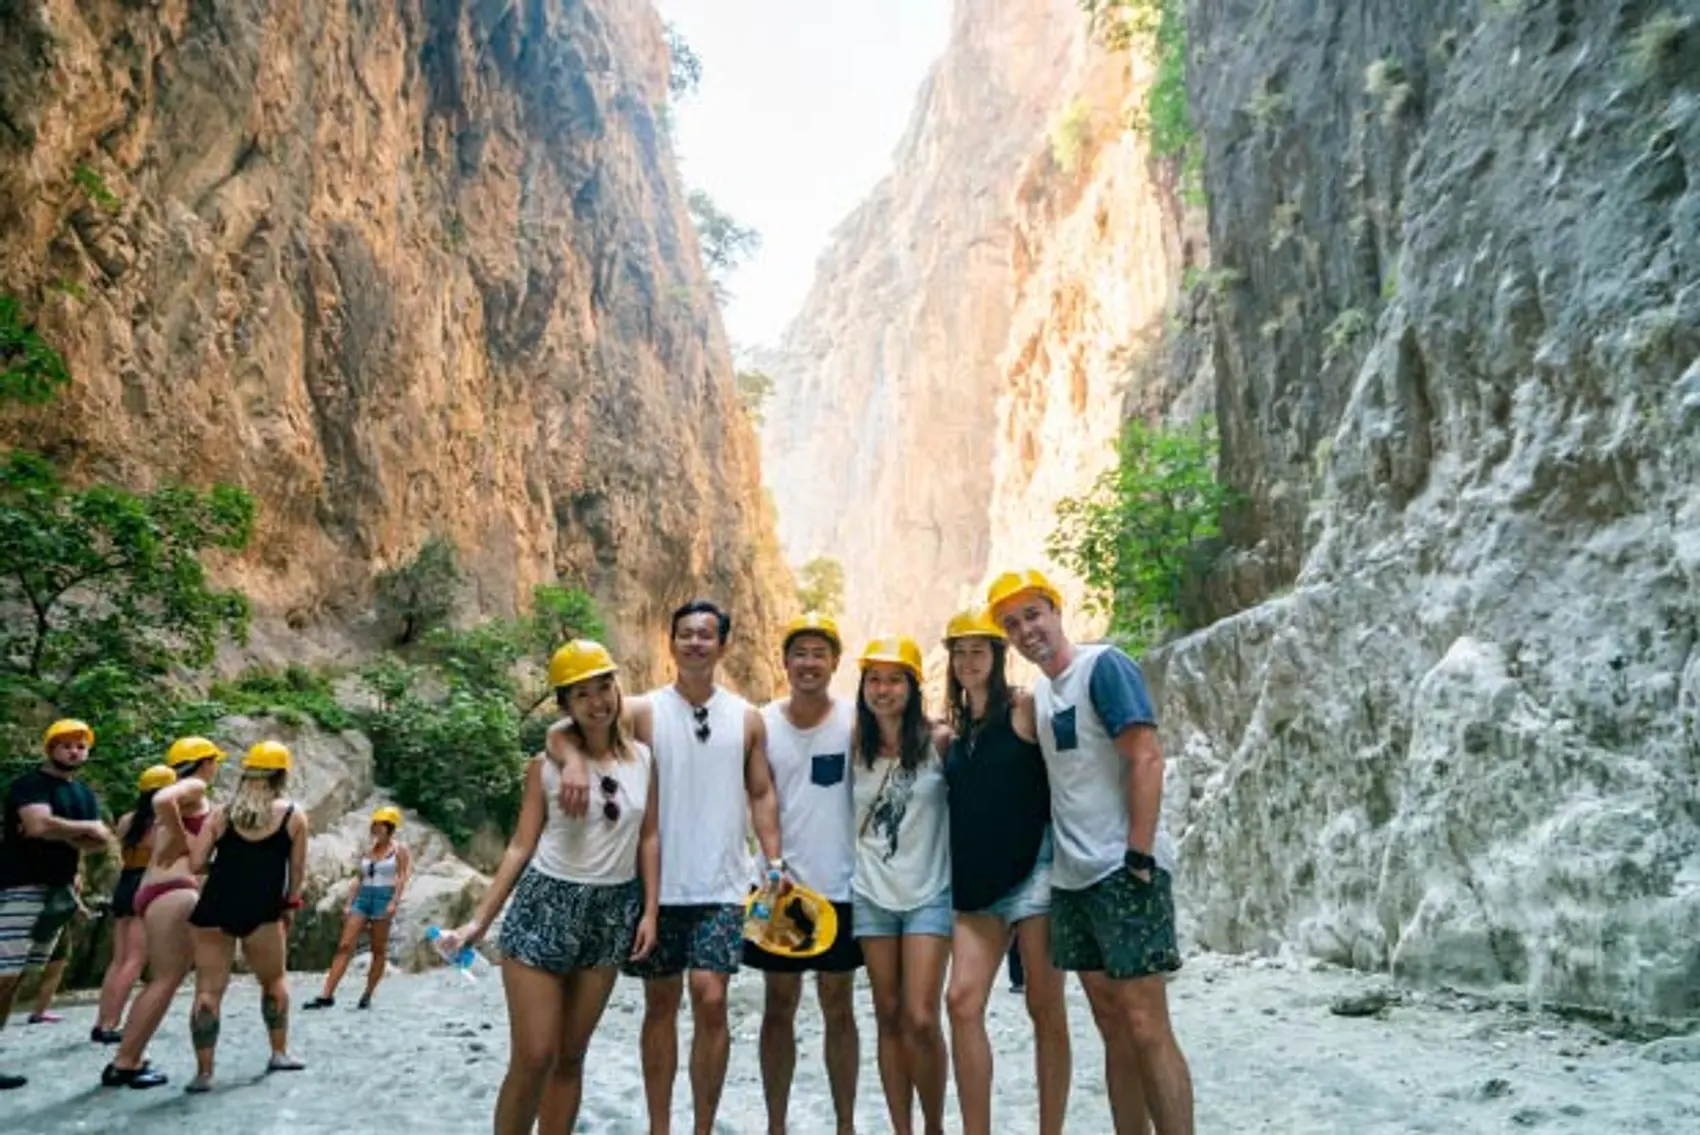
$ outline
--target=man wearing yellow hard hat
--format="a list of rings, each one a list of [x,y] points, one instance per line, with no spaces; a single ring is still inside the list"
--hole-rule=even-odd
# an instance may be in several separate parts
[[[1032,690],[1040,743],[1051,788],[1054,843],[1051,902],[1051,943],[1056,967],[1079,972],[1106,1043],[1106,1075],[1118,1131],[1145,1131],[1145,1115],[1122,1115],[1141,1097],[1158,1135],[1193,1132],[1192,1089],[1189,1068],[1169,1025],[1164,975],[1180,969],[1171,883],[1175,855],[1160,822],[1164,767],[1155,714],[1140,668],[1124,652],[1108,644],[1074,645],[1062,627],[1060,592],[1039,570],[1005,572],[991,582],[986,600],[996,622],[1019,652],[1041,670]]]
[[[842,655],[842,638],[834,619],[810,612],[789,622],[779,642],[789,690],[788,696],[770,702],[762,711],[767,741],[767,755],[779,801],[784,860],[811,900],[830,904],[830,910],[810,911],[810,931],[825,937],[824,917],[831,916],[833,937],[824,951],[812,944],[805,957],[745,941],[743,964],[764,972],[766,994],[760,1041],[760,1062],[770,1130],[784,1130],[796,1054],[795,1017],[802,995],[804,973],[815,972],[824,1028],[824,1056],[839,1130],[853,1130],[859,1039],[854,1012],[854,972],[862,966],[862,955],[852,931],[852,885],[855,866],[854,810],[850,758],[854,703],[831,696],[829,687]],[[796,898],[778,904],[787,912]]]
[[[112,840],[111,832],[99,819],[99,806],[93,791],[76,779],[94,742],[94,732],[85,722],[70,719],[53,722],[43,736],[43,764],[17,777],[8,790],[0,830],[0,1029],[5,1023],[25,971],[44,967],[52,957],[60,933],[80,907],[74,888],[82,852],[103,850]],[[25,1077],[0,1073],[0,1091],[21,1088],[27,1081]]]

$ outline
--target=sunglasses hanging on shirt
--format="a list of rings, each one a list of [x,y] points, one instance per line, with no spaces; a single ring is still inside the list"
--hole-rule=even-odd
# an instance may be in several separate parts
[[[697,723],[695,734],[699,742],[706,743],[711,737],[711,728],[708,721],[709,711],[708,706],[693,706],[692,713]]]

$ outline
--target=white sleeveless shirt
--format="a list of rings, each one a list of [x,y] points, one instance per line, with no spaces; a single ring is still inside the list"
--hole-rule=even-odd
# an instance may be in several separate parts
[[[603,759],[589,763],[590,803],[584,818],[568,817],[559,805],[560,772],[553,762],[545,758],[540,772],[547,810],[545,826],[529,866],[548,877],[589,885],[617,885],[637,879],[640,837],[654,762],[649,748],[634,739],[635,760]],[[618,805],[618,819],[607,820],[604,805],[611,801]],[[616,790],[611,794],[603,791],[603,777],[611,778]]]
[[[820,724],[801,730],[787,719],[782,702],[772,702],[763,709],[767,756],[779,802],[784,857],[794,879],[835,902],[850,902],[855,865],[855,810],[853,798],[850,743],[855,711],[852,703],[840,697]]]
[[[699,722],[696,710],[671,684],[650,692],[656,773],[659,783],[662,905],[742,904],[754,875],[747,845],[748,809],[744,777],[746,712],[751,708],[745,700],[717,686]],[[709,734],[705,740],[698,737],[705,725]]]

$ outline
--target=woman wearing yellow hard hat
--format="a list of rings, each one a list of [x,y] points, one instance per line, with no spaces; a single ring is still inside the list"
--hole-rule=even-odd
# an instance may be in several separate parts
[[[156,790],[152,801],[156,820],[152,851],[134,898],[134,911],[142,926],[146,946],[148,981],[130,1007],[114,1058],[101,1073],[102,1085],[143,1089],[165,1085],[169,1077],[150,1066],[145,1058],[147,1048],[194,963],[194,936],[188,921],[199,900],[199,881],[191,860],[191,849],[213,811],[208,791],[226,754],[207,737],[191,736],[176,739],[167,751],[165,763],[174,780]]]
[[[945,766],[949,786],[952,893],[957,913],[947,996],[957,1088],[965,1135],[990,1135],[992,1128],[992,1054],[985,1027],[987,1000],[1014,933],[1026,971],[1026,1001],[1035,1032],[1040,1135],[1061,1135],[1072,1071],[1063,979],[1049,958],[1050,792],[1030,695],[1007,682],[1007,638],[985,609],[976,608],[951,618],[943,635],[948,654],[947,696],[954,737]]]
[[[192,849],[193,867],[206,870],[206,881],[190,922],[195,928],[196,989],[190,1024],[198,1072],[185,1091],[200,1092],[211,1090],[220,1013],[237,944],[261,989],[261,1010],[272,1052],[265,1071],[297,1071],[306,1066],[288,1052],[288,993],[285,970],[286,929],[290,916],[301,908],[309,830],[307,814],[285,794],[293,761],[287,746],[267,739],[250,746],[242,761],[240,783],[230,804],[216,808]]]
[[[347,969],[363,928],[369,933],[371,959],[364,991],[358,1002],[358,1008],[367,1009],[386,968],[390,927],[411,873],[411,852],[395,835],[403,823],[400,809],[386,805],[375,810],[370,817],[371,846],[359,863],[354,887],[345,906],[341,937],[321,993],[302,1007],[309,1011],[335,1006],[334,993]]]
[[[911,1131],[910,1084],[920,1097],[926,1131],[941,1131],[948,1062],[939,1013],[952,933],[947,791],[942,754],[949,750],[950,731],[928,720],[922,705],[922,656],[917,642],[902,635],[871,640],[860,656],[853,791],[857,822],[853,912],[854,932],[862,948],[873,995],[881,1076],[894,1130]]]
[[[167,765],[154,765],[141,773],[137,783],[138,798],[133,809],[120,817],[114,828],[119,840],[121,871],[108,908],[114,920],[112,951],[103,979],[96,1023],[91,1031],[91,1041],[116,1045],[122,1038],[120,1027],[126,1002],[147,961],[144,927],[134,908],[134,901],[152,854],[156,824],[154,802],[157,792],[177,781],[176,773]]]
[[[646,957],[656,944],[660,869],[657,785],[650,749],[628,734],[614,659],[602,644],[579,639],[560,648],[550,661],[549,680],[567,724],[559,733],[569,755],[588,767],[593,798],[586,816],[567,815],[560,804],[561,771],[554,756],[539,755],[528,763],[519,819],[503,859],[471,922],[447,936],[442,946],[452,952],[482,939],[511,894],[498,941],[512,1039],[508,1067],[497,1100],[493,1127],[498,1135],[574,1130],[581,1099],[585,1055],[623,962]]]

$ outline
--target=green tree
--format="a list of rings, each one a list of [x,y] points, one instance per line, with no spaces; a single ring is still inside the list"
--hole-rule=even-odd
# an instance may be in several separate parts
[[[16,297],[0,294],[0,402],[8,401],[29,404],[41,404],[51,400],[56,391],[68,381],[69,375],[63,359],[38,333],[33,324],[26,321]]]
[[[397,644],[411,644],[424,632],[444,622],[451,613],[458,589],[463,579],[453,545],[443,536],[432,536],[424,542],[417,554],[405,564],[380,574],[375,581],[375,600],[380,617],[399,626]]]
[[[593,598],[580,588],[545,585],[535,588],[530,609],[518,618],[489,620],[464,630],[439,627],[423,635],[416,665],[388,655],[363,669],[360,677],[378,706],[359,715],[362,726],[372,740],[377,775],[404,804],[413,807],[457,842],[464,842],[486,821],[506,828],[517,815],[526,756],[538,745],[547,716],[539,713],[552,696],[544,673],[552,649],[571,638],[605,639],[606,629]]]
[[[1056,526],[1047,544],[1050,554],[1087,584],[1087,610],[1110,615],[1110,632],[1126,640],[1134,651],[1149,649],[1180,624],[1179,599],[1190,552],[1196,543],[1218,535],[1219,515],[1231,496],[1215,477],[1218,440],[1213,420],[1207,418],[1185,428],[1153,428],[1138,420],[1128,422],[1119,444],[1117,466],[1101,474],[1088,494],[1059,503]]]
[[[728,295],[725,279],[760,248],[761,236],[757,230],[741,225],[729,214],[724,211],[702,190],[693,190],[688,194],[687,205],[698,234],[705,269],[711,280],[718,301],[724,302]]]
[[[702,76],[702,65],[699,57],[673,24],[668,23],[663,26],[669,58],[669,72],[668,83],[670,95],[676,100],[694,93],[699,87]]]
[[[803,565],[797,573],[797,593],[799,602],[804,611],[812,611],[834,617],[842,615],[844,603],[844,572],[840,561],[827,557],[815,557]]]
[[[735,379],[740,398],[752,421],[759,425],[764,422],[765,405],[774,388],[774,381],[767,373],[757,370],[747,370],[737,372]]]

